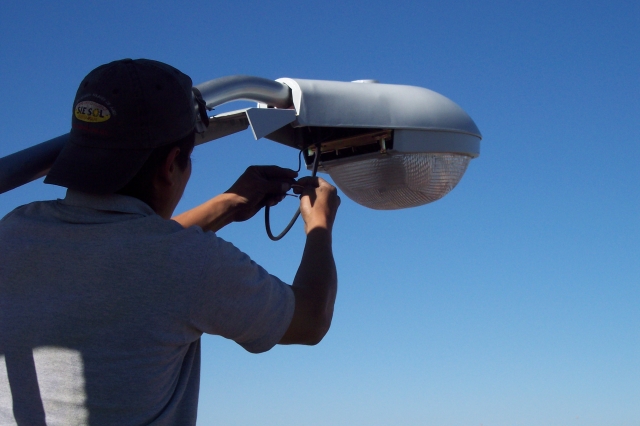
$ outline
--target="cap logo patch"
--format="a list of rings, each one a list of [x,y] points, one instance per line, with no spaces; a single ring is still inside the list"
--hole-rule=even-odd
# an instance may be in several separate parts
[[[108,108],[102,105],[95,102],[89,101],[80,101],[76,106],[74,111],[75,117],[79,120],[91,123],[108,121],[111,116],[110,112]]]

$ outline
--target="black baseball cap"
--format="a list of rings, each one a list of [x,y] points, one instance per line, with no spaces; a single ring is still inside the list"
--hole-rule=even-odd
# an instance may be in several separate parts
[[[129,182],[142,167],[154,149],[177,141],[186,137],[195,130],[197,118],[196,105],[191,78],[169,65],[156,61],[144,59],[124,59],[100,66],[89,73],[80,84],[73,103],[72,126],[69,139],[43,182],[85,192],[101,194],[115,193]]]

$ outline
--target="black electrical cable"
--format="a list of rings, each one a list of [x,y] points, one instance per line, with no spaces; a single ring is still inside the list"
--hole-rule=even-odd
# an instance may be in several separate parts
[[[298,167],[296,171],[296,172],[300,172],[301,171],[302,157],[304,149],[302,149],[299,151],[298,160]]]
[[[280,234],[276,236],[273,235],[270,226],[270,206],[266,204],[265,209],[265,224],[266,232],[269,238],[273,241],[277,241],[283,238],[289,231],[295,223],[298,218],[300,214],[300,208],[298,208],[291,220],[284,230]],[[316,176],[319,163],[320,151],[320,146],[316,144],[316,153],[314,159],[312,171],[312,177]],[[300,158],[299,156],[299,171],[300,169]]]

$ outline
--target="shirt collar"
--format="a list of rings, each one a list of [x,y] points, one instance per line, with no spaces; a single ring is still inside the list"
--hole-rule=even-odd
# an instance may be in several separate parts
[[[65,198],[58,201],[65,205],[83,207],[103,211],[139,214],[147,216],[156,214],[152,208],[141,200],[133,197],[117,194],[98,195],[86,193],[68,189]]]

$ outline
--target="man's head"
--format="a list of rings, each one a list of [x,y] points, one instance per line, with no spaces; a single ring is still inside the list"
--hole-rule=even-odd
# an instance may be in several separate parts
[[[74,102],[70,138],[46,178],[45,182],[89,193],[106,194],[120,192],[139,173],[155,151],[171,145],[182,144],[186,140],[193,139],[196,123],[196,110],[191,78],[165,63],[143,59],[134,60],[125,59],[100,66],[89,73],[80,84]]]

